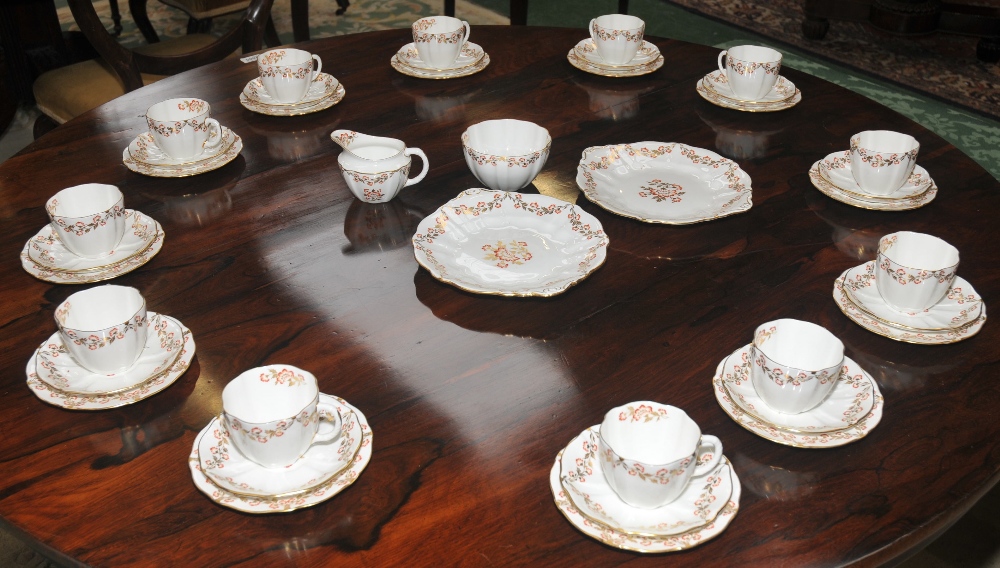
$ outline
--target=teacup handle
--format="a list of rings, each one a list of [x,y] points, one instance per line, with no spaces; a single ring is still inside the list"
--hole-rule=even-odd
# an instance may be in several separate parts
[[[321,72],[322,67],[322,63],[321,59],[317,54],[313,54],[312,57],[316,64],[313,73],[312,73],[310,81],[315,81],[318,77]]]
[[[220,123],[216,119],[210,118],[205,119],[205,124],[208,125],[209,133],[209,137],[202,146],[205,148],[214,148],[220,145],[222,141],[222,132]]]
[[[726,74],[726,69],[723,63],[723,59],[727,54],[727,49],[720,52],[718,59],[718,66],[720,70],[723,74]]]
[[[702,435],[700,443],[696,453],[697,458],[699,462],[694,471],[691,477],[699,477],[714,471],[721,461],[722,455],[722,443],[718,437],[710,435]],[[706,462],[702,464],[702,460],[707,458]]]
[[[465,35],[462,47],[464,49],[468,42],[471,34],[471,27],[467,21],[462,21],[463,26],[465,30]]]
[[[588,27],[591,37],[595,44],[597,43],[598,39],[596,33],[596,17],[590,21]]]
[[[316,435],[313,440],[313,443],[321,443],[333,441],[341,435],[342,418],[337,408],[332,405],[325,403],[320,403],[316,405],[319,413],[320,420],[324,420],[330,422],[333,426],[332,431],[325,433],[321,433],[317,430]]]
[[[406,148],[404,151],[404,155],[410,156],[415,155],[419,156],[423,162],[423,169],[416,177],[408,179],[403,188],[420,182],[427,174],[429,167],[428,159],[422,150],[418,148]]]

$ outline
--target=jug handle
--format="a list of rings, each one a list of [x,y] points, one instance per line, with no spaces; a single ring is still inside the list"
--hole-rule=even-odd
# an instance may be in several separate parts
[[[427,174],[429,167],[428,159],[422,150],[418,148],[406,148],[404,151],[404,155],[410,156],[415,155],[419,156],[423,162],[423,169],[416,177],[408,179],[403,188],[420,182]]]

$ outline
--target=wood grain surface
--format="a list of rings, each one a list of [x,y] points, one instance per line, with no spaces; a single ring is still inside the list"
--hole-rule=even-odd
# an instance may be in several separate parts
[[[648,77],[610,80],[571,68],[565,54],[587,32],[571,29],[477,27],[473,38],[492,58],[484,72],[458,80],[430,81],[401,76],[388,63],[410,31],[395,30],[324,39],[305,44],[348,89],[341,104],[316,114],[289,118],[261,116],[241,108],[237,96],[257,67],[232,60],[186,72],[124,96],[58,128],[0,166],[0,295],[0,414],[0,517],[50,556],[96,566],[618,566],[830,566],[895,562],[947,527],[997,481],[1000,468],[999,327],[990,322],[971,340],[945,346],[904,345],[865,331],[843,316],[830,295],[840,272],[873,258],[878,237],[902,229],[940,235],[962,251],[960,273],[989,301],[1000,298],[1000,274],[994,242],[1000,185],[965,155],[931,132],[868,99],[791,69],[781,71],[803,91],[803,102],[787,111],[756,116],[715,107],[698,97],[694,84],[717,64],[712,48],[654,38],[667,63]],[[552,133],[552,154],[532,190],[576,198],[574,177],[581,153],[587,146],[648,140],[679,142],[732,156],[752,178],[753,209],[722,220],[680,227],[645,224],[611,214],[580,197],[577,203],[600,220],[611,241],[605,266],[564,294],[550,299],[476,296],[439,282],[416,264],[409,240],[418,221],[464,189],[480,186],[462,159],[460,135],[471,124],[498,117],[538,122]],[[190,370],[169,389],[137,404],[103,412],[73,412],[45,405],[25,387],[25,362],[55,329],[54,307],[79,288],[36,281],[19,266],[18,251],[48,221],[42,204],[59,189],[84,182],[114,183],[126,194],[126,205],[159,220],[166,233],[164,248],[149,264],[112,282],[138,287],[151,309],[177,318],[193,331],[198,351]],[[714,540],[682,553],[651,557],[610,548],[581,534],[556,510],[547,475],[559,449],[615,405],[644,398],[679,406],[722,443],[743,484],[741,509],[729,528]],[[194,488],[186,461],[196,435],[221,409],[222,387],[250,367],[283,362],[314,372],[323,392],[343,397],[368,415],[374,434],[373,460],[355,484],[322,505],[285,515],[253,516],[219,507]],[[886,400],[883,422],[861,441],[837,449],[809,450],[779,446],[740,428],[717,405],[710,382],[719,360],[749,341],[757,324],[786,316],[820,323],[843,340],[848,354],[875,377]],[[908,132],[922,144],[918,161],[941,187],[935,202],[903,213],[866,211],[835,202],[811,187],[807,172],[813,161],[847,147],[850,135],[869,128]],[[215,172],[184,179],[153,179],[130,172],[121,163],[122,149],[145,128],[143,111],[155,102],[180,95],[209,100],[214,117],[244,138],[242,156]],[[339,148],[328,137],[337,127],[401,139],[429,155],[430,174],[386,206],[365,205],[351,196],[336,165]]]

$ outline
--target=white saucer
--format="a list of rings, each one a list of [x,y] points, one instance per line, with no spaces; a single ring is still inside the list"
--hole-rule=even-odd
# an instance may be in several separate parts
[[[314,113],[331,107],[341,102],[346,94],[346,90],[341,82],[337,82],[334,92],[330,95],[309,103],[277,104],[273,105],[264,103],[248,97],[245,91],[240,94],[239,99],[242,106],[251,111],[261,114],[273,116],[296,116]]]
[[[607,63],[597,52],[596,45],[591,37],[578,42],[574,48],[577,57],[592,66],[610,70],[625,70],[629,69],[636,70],[648,65],[654,64],[661,56],[660,52],[657,46],[647,41],[643,40],[633,59],[626,63],[620,64]]]
[[[886,201],[917,199],[934,185],[933,181],[926,170],[918,165],[915,166],[913,172],[904,185],[889,196],[880,196],[867,193],[860,187],[855,179],[851,170],[851,154],[848,150],[829,154],[819,162],[820,173],[823,178],[843,192],[861,200]]]
[[[709,474],[691,480],[683,492],[675,501],[654,509],[645,509],[634,507],[622,501],[608,483],[598,461],[598,433],[601,426],[595,425],[577,436],[562,452],[561,465],[561,482],[567,498],[583,517],[596,524],[603,524],[616,531],[635,536],[668,537],[699,529],[715,520],[728,503],[733,492],[731,465],[723,461]]]
[[[105,257],[97,259],[86,259],[76,255],[65,248],[50,224],[46,225],[26,243],[20,255],[23,268],[34,277],[48,282],[64,284],[76,284],[91,283],[110,279],[127,273],[145,264],[161,250],[165,236],[158,222],[137,211],[126,210],[126,219],[130,224],[117,248]]]
[[[926,311],[909,315],[897,311],[884,304],[874,283],[874,260],[863,265],[847,270],[835,281],[833,296],[838,306],[847,317],[859,325],[872,332],[901,342],[929,345],[954,343],[971,337],[979,332],[987,319],[985,304],[969,283],[960,277],[956,277],[952,290],[942,302]],[[946,329],[935,331],[944,322]],[[946,327],[954,320],[956,327]],[[902,324],[897,320],[910,320]],[[851,281],[844,285],[849,276]]]
[[[930,203],[936,196],[938,189],[931,179],[930,186],[924,191],[911,197],[890,199],[875,197],[860,197],[859,194],[841,189],[829,181],[821,172],[822,159],[813,164],[809,171],[809,177],[814,187],[827,196],[841,202],[855,207],[872,210],[887,211],[902,211],[915,209]]]
[[[400,73],[413,77],[427,79],[450,79],[468,76],[480,72],[490,64],[490,56],[485,53],[474,64],[443,70],[439,70],[427,68],[422,69],[408,64],[407,61],[413,62],[412,56],[404,54],[404,58],[400,59],[400,53],[407,49],[405,45],[401,50],[390,59],[391,66]],[[469,41],[465,49],[483,51],[481,47]],[[464,63],[469,60],[463,56],[458,60]]]
[[[872,391],[872,410],[864,417],[849,427],[840,430],[818,433],[802,433],[794,432],[766,423],[744,411],[731,397],[725,384],[730,384],[735,378],[725,376],[725,367],[728,357],[720,362],[716,370],[713,383],[716,398],[723,411],[742,427],[763,438],[779,444],[802,448],[828,448],[840,446],[862,439],[880,422],[883,411],[883,398],[876,382],[852,360],[855,375],[849,379],[860,388],[866,380],[870,383]]]
[[[788,432],[814,434],[839,431],[853,426],[870,413],[874,405],[874,381],[852,359],[845,357],[843,369],[834,389],[819,406],[799,414],[787,414],[772,409],[760,398],[751,381],[751,344],[747,344],[733,352],[723,363],[723,385],[731,399],[743,411],[760,422]]]
[[[210,435],[216,427],[217,419],[213,419],[197,436],[188,459],[189,466],[195,486],[214,502],[222,506],[246,513],[274,513],[287,512],[316,505],[331,498],[355,482],[370,460],[372,452],[372,433],[366,417],[357,409],[342,399],[320,393],[321,401],[342,407],[354,413],[360,434],[360,444],[347,470],[333,475],[320,485],[292,495],[264,496],[241,495],[226,490],[215,484],[209,476],[201,470],[199,455],[199,449],[203,444],[203,438]],[[269,483],[276,483],[280,486],[291,479],[276,475],[279,479]],[[238,451],[234,450],[228,454],[231,459]],[[253,478],[259,480],[266,479],[262,474]],[[289,469],[296,470],[299,466],[298,462]],[[265,470],[274,476],[276,470]],[[320,462],[310,462],[311,467]],[[246,478],[246,470],[240,475]],[[320,468],[324,472],[330,472],[325,468]]]
[[[657,51],[657,56],[650,62],[638,65],[632,65],[617,67],[612,67],[602,61],[600,64],[593,63],[578,52],[576,46],[567,53],[567,59],[572,66],[576,68],[591,74],[609,77],[634,77],[649,74],[659,69],[664,63],[664,57]],[[581,42],[592,41],[588,39]]]
[[[226,127],[222,127],[222,141],[218,147],[206,149],[201,156],[184,160],[177,160],[169,157],[157,147],[151,134],[145,132],[136,137],[123,152],[123,162],[127,168],[134,172],[153,177],[188,177],[217,169],[235,159],[243,147],[241,138]]]
[[[463,47],[457,60],[450,65],[440,68],[431,67],[421,59],[415,46],[412,42],[402,47],[396,54],[395,59],[400,63],[418,72],[441,73],[454,72],[475,66],[486,56],[482,46],[468,41]]]
[[[64,393],[87,396],[117,394],[134,388],[171,367],[180,359],[183,349],[183,331],[178,321],[153,312],[147,312],[149,326],[146,343],[137,361],[128,369],[120,373],[110,374],[95,373],[79,365],[73,358],[64,344],[62,334],[57,331],[36,350],[36,376],[51,389]]]
[[[131,404],[150,397],[168,387],[185,373],[195,353],[195,346],[191,332],[175,319],[161,315],[163,319],[172,320],[169,325],[180,329],[183,336],[183,344],[180,357],[171,366],[157,374],[150,377],[130,389],[116,393],[84,395],[65,393],[53,388],[40,380],[36,373],[37,351],[29,359],[26,370],[28,385],[33,394],[46,403],[68,409],[79,410],[104,410]]]
[[[300,101],[289,103],[280,102],[271,97],[264,86],[260,77],[254,78],[246,84],[243,93],[250,101],[266,107],[309,107],[335,95],[340,84],[336,78],[326,73],[320,73],[309,86],[306,94]]]
[[[697,92],[706,100],[713,104],[726,108],[748,112],[770,112],[784,110],[791,108],[800,102],[802,98],[801,93],[792,82],[780,76],[771,92],[760,101],[744,101],[735,96],[729,87],[725,76],[721,71],[717,70],[708,74],[697,82],[696,87]]]
[[[627,534],[583,516],[569,499],[561,483],[561,463],[564,449],[558,454],[550,471],[550,486],[556,506],[571,524],[586,535],[610,546],[625,550],[647,553],[659,553],[685,550],[702,544],[719,535],[729,524],[738,512],[741,493],[741,485],[727,458],[723,457],[723,462],[728,466],[731,477],[732,493],[728,501],[712,522],[687,532],[669,536],[644,536]]]
[[[218,418],[213,419],[206,435],[202,436],[198,448],[201,470],[208,475],[215,484],[235,494],[250,497],[287,497],[305,493],[324,484],[333,477],[342,473],[353,464],[361,448],[363,431],[359,422],[351,410],[344,406],[337,398],[321,394],[322,401],[335,406],[343,419],[340,436],[330,443],[314,444],[302,457],[289,467],[271,469],[261,466],[245,457],[230,441],[229,434]],[[333,428],[321,422],[321,427]]]

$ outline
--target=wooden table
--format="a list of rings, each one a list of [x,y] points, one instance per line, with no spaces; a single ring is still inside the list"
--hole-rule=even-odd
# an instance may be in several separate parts
[[[1000,297],[1000,272],[993,242],[1000,187],[981,167],[933,133],[870,100],[789,68],[783,71],[805,94],[792,110],[756,116],[715,107],[697,97],[694,83],[715,66],[715,49],[654,38],[668,62],[647,77],[619,80],[588,75],[569,66],[565,54],[586,32],[569,29],[477,27],[476,39],[492,57],[488,68],[475,76],[449,81],[418,80],[397,74],[387,63],[410,31],[396,30],[325,39],[307,44],[348,89],[343,103],[314,115],[280,119],[246,112],[235,97],[256,68],[231,60],[182,74],[119,98],[55,130],[0,167],[2,342],[0,515],[14,530],[56,558],[101,566],[248,566],[531,565],[826,566],[896,561],[943,531],[997,481],[1000,464],[1000,327],[988,322],[978,336],[952,346],[899,344],[863,330],[842,315],[830,296],[835,277],[872,256],[879,235],[903,229],[934,233],[959,247],[961,272],[989,302]],[[606,264],[579,285],[552,299],[517,299],[471,295],[439,282],[416,264],[409,241],[417,222],[462,190],[479,185],[463,162],[459,137],[474,122],[510,116],[543,124],[553,136],[552,154],[534,186],[544,193],[576,198],[575,170],[584,147],[645,140],[676,141],[733,155],[753,179],[753,208],[745,214],[683,228],[645,224],[608,213],[581,197],[578,204],[599,218],[611,241]],[[57,189],[84,182],[116,183],[126,193],[126,203],[163,223],[166,246],[148,265],[114,281],[141,289],[151,309],[176,317],[193,330],[198,353],[188,373],[166,391],[137,404],[105,412],[70,412],[43,404],[25,386],[24,366],[33,350],[54,331],[53,308],[79,288],[37,282],[19,267],[18,251],[47,220],[43,204]],[[581,535],[554,507],[547,480],[556,452],[615,405],[646,398],[683,407],[707,433],[720,437],[744,487],[738,516],[719,538],[683,553],[654,557],[616,550]],[[268,363],[296,364],[318,375],[322,392],[341,395],[368,415],[374,432],[374,458],[357,482],[330,502],[287,515],[249,516],[220,507],[195,490],[185,461],[196,435],[221,409],[221,388],[242,370]],[[885,417],[866,439],[838,449],[808,450],[779,446],[740,428],[717,405],[710,382],[719,360],[749,341],[756,325],[783,316],[818,322],[843,339],[850,355],[876,378],[885,398]],[[908,132],[921,142],[920,161],[942,188],[934,203],[912,212],[888,213],[855,209],[826,198],[811,186],[806,171],[815,160],[846,147],[851,134],[874,127]],[[143,112],[150,104],[174,96],[196,96],[212,102],[213,115],[244,138],[243,155],[216,172],[185,179],[154,179],[131,173],[121,163],[122,148],[144,129]],[[427,178],[386,206],[363,205],[350,195],[335,163],[339,149],[327,137],[336,127],[398,138],[427,152],[432,167]]]

